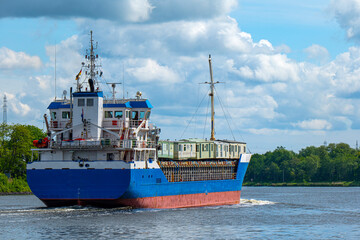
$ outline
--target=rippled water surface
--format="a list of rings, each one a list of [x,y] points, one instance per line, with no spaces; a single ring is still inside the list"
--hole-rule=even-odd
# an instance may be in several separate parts
[[[239,205],[197,208],[160,210],[152,209],[129,209],[123,208],[109,209],[77,207],[55,208],[47,208],[33,195],[19,196],[0,196],[0,239],[155,239],[284,239],[360,239],[360,188],[302,187],[244,187],[242,191],[242,199]]]

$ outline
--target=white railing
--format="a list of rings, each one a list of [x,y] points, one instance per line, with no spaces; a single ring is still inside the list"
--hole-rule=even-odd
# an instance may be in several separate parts
[[[51,147],[54,148],[73,148],[71,149],[78,148],[82,149],[101,148],[111,148],[134,149],[142,149],[155,148],[156,146],[155,142],[151,141],[139,141],[130,139],[120,140],[104,139],[100,139],[102,140],[82,140],[62,141],[56,142],[52,141],[51,143]]]
[[[61,129],[65,128],[66,126],[69,122],[69,120],[64,120],[66,121],[50,121],[50,128]]]
[[[103,123],[103,127],[106,128],[117,128],[119,129],[124,127],[124,121],[122,120],[118,121],[120,120],[104,120]]]

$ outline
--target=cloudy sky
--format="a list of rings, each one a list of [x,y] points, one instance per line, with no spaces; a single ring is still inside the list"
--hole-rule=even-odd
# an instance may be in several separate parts
[[[208,54],[212,55],[214,79],[223,83],[216,85],[216,133],[217,138],[246,141],[252,153],[262,153],[280,146],[296,151],[307,146],[344,142],[354,147],[360,136],[360,0],[307,0],[297,1],[275,0],[142,0],[72,0],[52,1],[0,0],[0,101],[2,106],[4,93],[8,100],[8,122],[44,126],[42,117],[49,103],[55,96],[54,74],[55,46],[56,54],[57,98],[61,98],[63,91],[75,86],[74,78],[79,70],[89,43],[89,31],[93,30],[104,74],[101,82],[124,82],[125,96],[133,97],[138,90],[153,103],[152,121],[162,129],[162,139],[177,139],[188,137],[209,137],[209,102],[206,96],[209,86],[199,83],[209,81]],[[106,83],[102,88],[107,96],[111,96]],[[123,91],[121,86],[118,90],[118,97],[123,97]]]

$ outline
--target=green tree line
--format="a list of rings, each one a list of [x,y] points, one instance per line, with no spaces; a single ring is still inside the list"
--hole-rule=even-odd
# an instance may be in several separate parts
[[[9,192],[30,191],[26,181],[26,163],[30,161],[32,156],[31,149],[33,147],[32,140],[44,138],[46,135],[42,130],[34,126],[17,124],[9,125],[4,123],[0,125],[0,192]],[[11,177],[9,180],[7,176]]]
[[[295,183],[306,182],[326,182],[349,181],[360,181],[360,151],[352,148],[347,144],[343,143],[336,144],[332,142],[330,145],[317,147],[311,146],[304,148],[297,153],[287,150],[283,147],[279,147],[273,151],[266,152],[265,154],[254,154],[251,159],[244,181],[246,182],[265,183],[270,183],[291,182]]]

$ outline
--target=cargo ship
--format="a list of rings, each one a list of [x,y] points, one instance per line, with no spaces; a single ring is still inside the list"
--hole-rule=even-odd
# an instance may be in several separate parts
[[[92,32],[90,32],[90,46],[80,71],[76,76],[76,91],[70,90],[69,100],[64,92],[63,98],[52,101],[48,107],[50,117],[44,115],[48,137],[33,142],[35,147],[32,151],[32,161],[27,164],[27,181],[32,191],[46,206],[51,207],[79,205],[84,206],[148,208],[178,208],[204,206],[239,204],[242,184],[251,156],[246,149],[246,143],[242,142],[215,139],[214,116],[214,83],[212,75],[211,57],[209,55],[209,64],[211,81],[207,82],[210,86],[211,108],[211,136],[209,140],[192,138],[175,141],[160,140],[160,129],[150,120],[152,106],[149,100],[143,98],[141,92],[137,92],[135,98],[117,99],[115,95],[116,83],[112,83],[112,98],[107,99],[99,87],[99,80],[102,74],[93,42]]]

